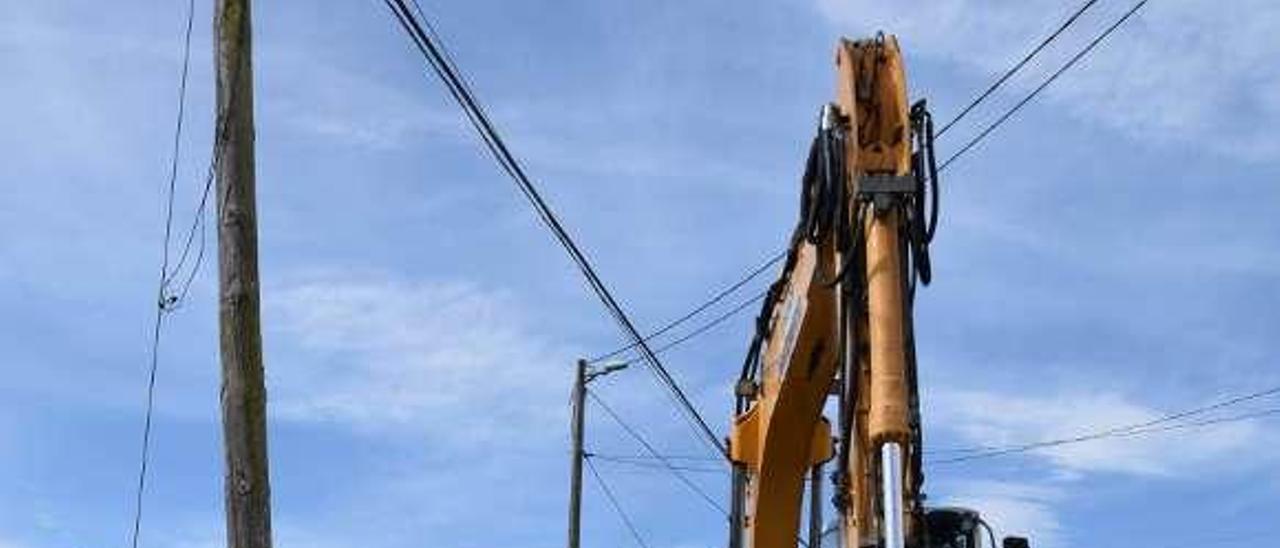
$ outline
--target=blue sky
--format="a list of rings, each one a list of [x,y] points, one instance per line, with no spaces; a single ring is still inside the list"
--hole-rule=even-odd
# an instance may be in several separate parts
[[[276,545],[301,547],[558,546],[563,543],[569,382],[574,358],[610,349],[622,341],[564,256],[485,155],[438,84],[429,77],[380,2],[259,2],[255,10],[260,220]],[[918,320],[928,445],[939,448],[1035,441],[1136,421],[1280,382],[1280,301],[1279,138],[1280,110],[1280,6],[1269,0],[1237,0],[1213,10],[1190,0],[1152,0],[1134,21],[946,174],[934,282],[918,299]],[[1076,6],[1044,0],[649,2],[430,2],[425,2],[491,115],[640,325],[657,326],[780,249],[795,219],[798,177],[818,106],[831,97],[834,40],[884,30],[900,35],[912,88],[944,120]],[[124,545],[131,523],[146,362],[185,2],[25,2],[0,5],[0,309],[6,311],[0,346],[7,379],[0,388],[0,548],[61,548]],[[1072,446],[928,470],[930,500],[982,508],[1001,529],[1028,533],[1039,546],[1245,546],[1277,531],[1267,518],[1280,504],[1280,429],[1265,420]],[[201,548],[222,544],[214,275],[204,270],[188,303],[165,324],[143,546]],[[722,546],[723,520],[681,485],[660,472],[600,462],[600,468],[652,547]],[[746,314],[665,356],[669,366],[714,425],[728,424],[733,376],[750,335]],[[701,448],[643,370],[601,379],[598,393],[668,454],[698,455]],[[194,207],[211,138],[210,5],[198,4],[188,123],[178,196],[181,217]],[[1033,68],[938,144],[945,154],[994,117],[1129,5],[1103,0]],[[588,546],[627,546],[631,540],[589,479],[584,538]],[[600,453],[638,454],[623,433],[592,408],[588,444]],[[724,475],[693,474],[716,497],[728,493]]]

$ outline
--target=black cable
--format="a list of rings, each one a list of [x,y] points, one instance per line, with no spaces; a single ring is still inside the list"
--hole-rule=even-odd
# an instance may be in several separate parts
[[[180,163],[181,143],[185,113],[186,94],[190,63],[190,48],[194,17],[194,0],[189,0],[184,32],[183,59],[178,92],[178,106],[172,147],[163,243],[162,259],[157,290],[157,299],[150,348],[150,357],[138,477],[135,498],[133,526],[131,537],[131,547],[137,548],[139,540],[150,448],[155,390],[163,319],[172,302],[166,291],[169,274],[170,246],[172,234],[173,216],[178,168]]]
[[[438,46],[442,55],[442,59],[468,88],[473,87],[470,81],[463,72],[459,69],[450,49],[447,45],[442,35],[431,22],[430,18],[426,14],[418,0],[411,0],[415,11],[426,30]],[[483,105],[477,104],[477,105],[483,113]]]
[[[787,252],[783,251],[774,255],[764,263],[749,272],[743,277],[732,284],[722,289],[708,299],[678,318],[670,321],[644,337],[645,341],[650,341],[666,333],[691,319],[735,292],[749,282],[785,258]],[[597,363],[617,356],[636,347],[636,343],[632,343],[591,359],[589,363]],[[655,351],[660,353],[662,349]]]
[[[1103,437],[1092,438],[1081,440],[1065,440],[1054,446],[1059,446],[1115,438],[1127,438],[1186,429],[1240,422],[1255,419],[1276,416],[1280,416],[1280,408],[1267,408],[1246,413],[1196,421],[1119,432]],[[957,448],[927,451],[930,455],[949,454],[970,454],[1001,450],[1001,447],[991,446],[976,446],[967,448]],[[945,463],[941,461],[932,461],[936,464]]]
[[[1098,0],[1090,0],[1079,8],[1055,30],[991,85],[928,139],[930,145],[925,166],[931,175],[928,179],[932,182],[929,200],[932,205],[928,214],[928,220],[924,241],[931,241],[936,231],[938,219],[938,198],[937,173],[943,170],[953,161],[958,158],[960,154],[951,157],[939,168],[932,150],[932,139],[940,136],[962,119],[974,108],[985,100],[1011,77],[1022,69],[1026,64],[1079,19]],[[720,293],[715,297],[674,322],[649,335],[646,339],[650,339],[666,332],[676,324],[684,321],[700,312],[721,298],[724,293]],[[593,359],[592,362],[601,361],[615,356],[634,347],[633,344],[615,350],[609,353]],[[769,266],[787,255],[785,250],[775,255]],[[743,281],[755,277],[759,272],[754,270]],[[930,118],[927,122],[927,126],[931,131],[933,122]],[[990,128],[984,133],[988,133],[995,128]],[[1030,101],[1030,96],[1022,101]],[[1006,113],[1006,118],[1013,113]],[[1022,107],[1018,105],[1014,110]]]
[[[928,184],[927,193],[931,206],[925,214],[922,201],[920,205],[921,220],[927,219],[923,227],[923,240],[926,246],[919,248],[922,252],[914,264],[920,269],[922,281],[928,280],[930,271],[926,244],[934,239],[938,220],[939,191],[937,175],[939,169],[933,150],[933,140],[944,133],[1007,81],[1077,20],[1086,11],[1098,0],[1090,0],[1079,8],[1050,35],[1043,40],[979,96],[935,133],[933,129],[933,122],[922,101],[913,106],[913,119],[919,116],[920,123],[917,132],[921,157],[917,170]],[[713,305],[785,257],[786,250],[776,254],[767,262],[734,284],[717,293],[713,297],[679,318],[670,322],[645,337],[646,342],[662,335]],[[590,363],[596,363],[616,356],[637,346],[633,343],[592,359]],[[816,147],[811,149],[809,163],[812,170],[819,159]],[[815,219],[826,216],[813,214],[808,216]],[[807,193],[801,198],[809,198]],[[662,352],[666,347],[656,351]]]
[[[669,462],[678,458],[694,458],[692,457],[673,457],[660,454],[633,428],[624,421],[592,391],[585,392],[632,437],[644,447],[650,456],[663,464],[663,468],[677,477],[687,486],[715,508],[729,520],[729,515],[721,505],[715,501],[688,479],[681,474],[680,470],[703,472],[713,472],[707,469],[695,469],[673,465]],[[618,462],[638,466],[644,464],[637,462],[628,462],[625,458],[617,459]],[[808,548],[808,543],[802,538],[797,537],[797,542],[804,548]],[[590,454],[591,458],[611,459],[595,454]],[[590,463],[590,457],[586,461]]]
[[[1266,417],[1280,416],[1280,408],[1267,408],[1229,416],[1182,423],[1171,424],[1162,426],[1130,431],[1116,434],[1115,437],[1122,438],[1194,428],[1241,422]]]
[[[769,294],[767,289],[742,302],[725,312],[703,324],[686,334],[654,350],[658,354],[663,353],[692,339],[701,335],[763,299]],[[627,361],[627,365],[631,365],[637,362],[640,358],[635,358]]]
[[[991,543],[992,548],[994,548],[997,546],[996,537],[992,528],[987,521],[981,518],[978,518],[978,522],[981,527],[985,530]]]
[[[989,86],[986,90],[973,100],[937,132],[937,136],[941,136],[973,110],[977,106],[985,100],[1015,74],[1021,70],[1027,63],[1079,19],[1082,14],[1095,4],[1099,0],[1089,0],[1080,7],[1051,34],[1044,39],[1033,49],[1024,56],[1021,60],[1008,70],[998,79]]]
[[[1122,16],[1099,35],[1042,83],[965,145],[961,149],[946,160],[939,168],[940,172],[946,170],[948,166],[961,157],[1011,117],[1030,101],[1091,51],[1148,2],[1148,0],[1141,0],[1135,4]]]
[[[1235,422],[1280,413],[1280,410],[1265,410],[1238,416],[1165,426],[1160,428],[1153,428],[1186,418],[1237,405],[1249,401],[1280,394],[1280,385],[1262,390],[1234,397],[1208,405],[1168,414],[1140,423],[1115,427],[1076,436],[987,449],[960,456],[932,461],[929,464],[949,464],[977,460],[1053,447],[1093,441],[1107,438],[1132,436],[1199,426]]]
[[[915,281],[927,286],[932,280],[932,270],[929,247],[936,234],[940,202],[938,173],[935,151],[935,136],[932,119],[926,101],[922,99],[911,105],[909,117],[914,150],[911,155],[912,173],[915,183],[915,195],[908,198],[904,209],[907,224],[905,232],[906,254],[910,269],[911,282],[908,287],[908,304],[914,299]]]
[[[589,390],[585,393],[631,437],[644,448],[647,453],[663,464],[666,469],[681,482],[692,491],[727,518],[729,514],[724,507],[677,469],[671,461],[660,453],[635,429],[625,421],[593,391]]]
[[[621,520],[630,532],[636,543],[643,548],[648,548],[648,544],[645,542],[632,521],[618,501],[615,495],[604,480],[598,471],[590,458],[583,458],[589,470],[595,478],[599,487],[606,497]]]
[[[654,353],[597,273],[586,255],[577,245],[533,184],[521,165],[510,151],[454,66],[450,64],[432,38],[424,30],[418,19],[402,0],[384,0],[384,4],[392,11],[398,22],[428,63],[429,67],[444,84],[503,171],[508,174],[543,222],[571,258],[606,309],[641,352],[646,364],[661,386],[665,388],[686,419],[708,445],[723,455],[727,455],[727,449]]]
[[[691,455],[680,455],[664,454],[661,458],[673,461],[684,461],[706,463],[715,463],[727,465],[730,464],[722,459],[710,457]],[[616,455],[593,453],[598,457],[607,460],[648,461],[657,460],[657,458],[650,455],[633,454],[625,455]]]
[[[603,461],[621,465],[658,471],[667,472],[669,468],[659,463],[642,461],[591,453],[590,457]],[[729,472],[726,468],[715,468],[684,465],[672,465],[672,468],[684,472],[724,475]]]
[[[171,268],[164,281],[169,309],[177,309],[185,301],[206,257],[207,245],[207,221],[209,202],[215,183],[215,179],[222,162],[229,134],[230,113],[234,112],[238,99],[236,93],[230,93],[226,107],[218,109],[214,126],[214,141],[213,150],[206,168],[200,199],[193,213],[191,223],[186,232],[179,258]],[[178,289],[169,289],[180,276],[190,258],[192,249],[196,244],[197,233],[199,235],[198,248],[194,261]],[[241,72],[237,71],[233,82],[229,89],[235,90]],[[224,203],[231,189],[230,184],[222,197]]]

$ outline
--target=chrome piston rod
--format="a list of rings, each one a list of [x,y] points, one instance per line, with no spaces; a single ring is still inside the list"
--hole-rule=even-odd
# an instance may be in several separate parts
[[[889,442],[881,446],[882,509],[884,513],[882,521],[882,530],[885,548],[904,548],[903,509],[903,478],[902,451],[899,443]]]

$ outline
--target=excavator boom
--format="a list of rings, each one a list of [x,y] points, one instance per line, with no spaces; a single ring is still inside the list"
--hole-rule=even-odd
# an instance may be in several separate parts
[[[931,548],[957,546],[952,529],[933,527],[923,506],[919,399],[911,310],[916,284],[931,281],[928,247],[936,226],[936,171],[932,150],[932,125],[923,103],[909,104],[902,56],[895,37],[879,35],[870,40],[841,40],[835,54],[837,85],[835,102],[824,107],[803,177],[800,216],[783,271],[771,289],[757,320],[756,332],[735,391],[737,403],[730,436],[730,455],[734,468],[731,548],[791,548],[798,545],[806,477],[816,494],[824,464],[831,462],[840,541],[844,547]],[[821,530],[821,513],[813,511],[809,530]],[[966,548],[977,546],[971,533],[963,542]],[[820,542],[820,536],[810,532],[808,546]],[[837,418],[833,421],[823,415],[833,407]],[[810,510],[822,502],[815,495]]]

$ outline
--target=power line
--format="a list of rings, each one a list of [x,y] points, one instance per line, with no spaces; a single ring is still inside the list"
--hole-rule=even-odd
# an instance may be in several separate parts
[[[724,445],[654,353],[597,273],[586,255],[574,241],[550,207],[542,197],[522,166],[508,148],[454,65],[445,56],[438,45],[438,36],[434,39],[425,31],[417,16],[409,9],[404,0],[384,0],[384,4],[391,10],[398,22],[427,62],[431,70],[445,85],[499,166],[511,179],[578,268],[597,297],[609,313],[640,351],[649,369],[703,440],[722,455],[728,455]]]
[[[1064,446],[1116,438],[1129,438],[1159,433],[1196,428],[1242,422],[1262,418],[1280,416],[1280,408],[1271,408],[1225,417],[1162,426],[1115,433],[1109,435],[1074,439],[1053,440],[1044,444],[1033,447],[1013,447],[1005,449],[996,449],[965,456],[930,461],[929,464],[952,464],[985,459],[1017,453],[1023,453],[1038,449]]]
[[[179,258],[166,275],[163,283],[167,297],[167,305],[171,310],[181,307],[185,301],[195,280],[202,268],[206,256],[207,246],[206,232],[209,203],[217,171],[220,166],[228,134],[229,115],[238,101],[237,95],[233,93],[229,97],[227,106],[216,113],[213,150],[205,171],[200,198],[193,213],[191,223],[187,229]],[[178,289],[171,289],[178,279],[182,280]],[[198,245],[195,257],[191,258],[192,248]],[[186,276],[182,277],[183,269],[187,270]],[[187,260],[192,260],[192,265],[188,267]]]
[[[941,127],[935,136],[940,137],[972,111],[977,106],[985,100],[1015,74],[1021,70],[1025,65],[1080,18],[1082,14],[1095,4],[1099,0],[1088,0],[1065,20],[1055,31],[1045,38],[1034,48],[1030,51],[1018,62],[993,83],[982,93],[974,99],[955,116]]]
[[[682,461],[712,463],[728,464],[722,459],[691,455],[680,455],[664,454],[662,458],[672,461]],[[596,453],[597,457],[607,460],[649,461],[655,460],[655,457],[648,455],[639,455],[635,454],[629,455],[620,455],[602,454]]]
[[[636,543],[643,548],[648,548],[648,544],[645,542],[632,521],[620,504],[612,491],[602,477],[590,458],[585,458],[584,460],[600,488],[621,520],[630,532]]]
[[[1012,454],[1029,452],[1034,450],[1075,444],[1115,437],[1126,437],[1172,430],[1242,421],[1280,413],[1280,409],[1269,409],[1226,418],[1210,419],[1193,423],[1171,424],[1183,419],[1266,397],[1280,394],[1280,385],[1223,400],[1209,405],[1167,414],[1145,422],[1115,427],[1076,436],[987,449],[960,456],[932,461],[930,464],[949,464],[990,458]]]
[[[732,284],[720,290],[714,295],[680,317],[670,321],[644,338],[647,343],[691,319],[735,292],[786,257],[786,250],[775,254],[764,263],[750,271],[743,277]],[[618,348],[590,360],[591,363],[597,363],[617,356],[636,347],[635,342]]]
[[[984,92],[974,99],[938,131],[936,135],[940,136],[962,119],[979,104],[985,100],[1015,74],[1021,70],[1026,64],[1079,19],[1087,10],[1099,0],[1089,0],[1074,12],[1052,33],[1044,39],[1018,62],[987,88]],[[734,284],[716,294],[711,298],[680,317],[647,336],[645,340],[650,340],[663,334],[700,313],[740,287],[786,256],[785,250],[776,254],[765,264],[751,272]],[[621,347],[591,360],[593,363],[614,357],[634,347],[633,344]]]
[[[750,306],[757,303],[765,298],[768,294],[768,290],[766,289],[739,304],[679,338],[672,341],[654,350],[655,353],[661,354],[694,338],[706,332],[736,315]],[[639,361],[639,358],[634,358],[625,362],[630,365]]]
[[[1111,25],[1031,92],[967,143],[939,166],[938,172],[943,171],[950,165],[969,151],[1001,125],[1009,119],[1024,106],[1095,48],[1100,43],[1111,34],[1147,3],[1149,0],[1141,0],[1135,4],[1122,16]]]
[[[647,453],[662,463],[663,467],[696,494],[723,515],[728,517],[728,513],[724,507],[682,473],[669,459],[660,453],[635,429],[625,421],[593,391],[588,390],[586,394],[602,409],[631,437],[644,448]]]
[[[156,306],[149,352],[150,360],[146,393],[144,419],[131,539],[131,547],[137,548],[140,536],[143,503],[149,459],[156,380],[159,361],[159,351],[163,320],[176,298],[166,293],[170,278],[169,264],[177,177],[180,161],[187,86],[189,73],[191,41],[194,18],[194,0],[189,0],[183,40],[183,58],[178,89],[178,107],[172,144],[170,173],[168,180],[162,258],[156,296]]]
[[[1071,26],[1091,7],[1099,0],[1089,0],[1084,4],[1076,9],[1056,30],[1044,39],[1018,62],[993,83],[981,94],[973,100],[938,131],[937,136],[940,136],[962,119],[979,104],[985,100],[1030,61]],[[733,284],[720,291],[688,312],[646,336],[644,340],[649,341],[666,333],[675,327],[689,320],[720,301],[775,264],[786,256],[785,250],[774,255],[769,261],[753,270]],[[618,348],[589,361],[595,363],[612,358],[636,347],[635,342]],[[678,341],[682,343],[707,330],[700,329]],[[655,351],[659,353],[676,345],[670,344]],[[945,168],[949,160],[941,166]],[[627,363],[634,363],[638,360],[632,360]],[[710,325],[704,327],[709,329]]]
[[[1080,18],[1098,0],[1089,0],[1078,8],[1055,30],[949,121],[937,132],[939,137],[986,99]],[[1134,7],[1047,80],[964,147],[941,165],[938,171],[942,171],[1005,121],[1112,32],[1147,2],[1143,0]],[[680,317],[670,322],[644,338],[646,342],[664,334],[673,328],[687,321],[721,300],[786,256],[785,250],[778,253],[766,263],[735,283]],[[592,359],[593,363],[614,357],[637,346],[632,343]],[[712,325],[706,325],[678,341],[682,343],[707,330]],[[676,345],[670,344],[655,351],[660,353]],[[639,360],[632,360],[627,363],[634,363]]]
[[[639,460],[634,460],[623,457],[612,456],[594,453],[587,453],[588,457],[603,461],[621,465],[658,471],[665,472],[670,468],[684,472],[724,475],[728,473],[728,470],[724,468],[714,468],[703,466],[677,465],[665,466],[658,462]]]

